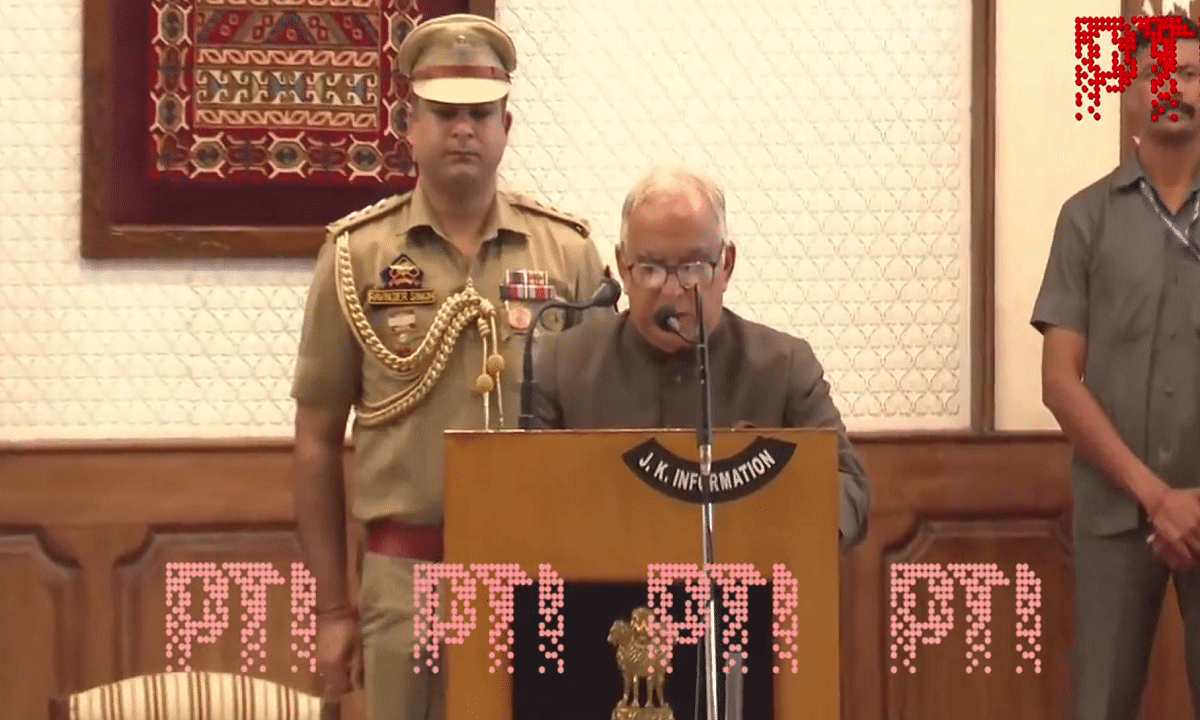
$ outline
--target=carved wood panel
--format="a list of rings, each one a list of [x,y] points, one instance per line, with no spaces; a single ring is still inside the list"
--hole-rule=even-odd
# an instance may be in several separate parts
[[[163,528],[152,530],[144,547],[122,560],[116,569],[121,676],[167,671],[192,670],[226,671],[262,677],[311,692],[320,691],[313,663],[315,583],[303,563],[294,533],[290,528],[265,526],[248,528]]]
[[[0,613],[4,620],[0,625],[0,705],[6,718],[44,718],[49,695],[78,684],[81,679],[82,658],[72,650],[82,634],[77,612],[83,600],[81,576],[78,567],[42,541],[41,534],[36,528],[0,527]]]
[[[1057,520],[920,520],[913,537],[888,555],[885,565],[889,590],[887,602],[886,717],[944,720],[963,718],[1056,717],[1067,701],[1064,693],[1070,686],[1070,626],[1073,595],[1066,539]]]

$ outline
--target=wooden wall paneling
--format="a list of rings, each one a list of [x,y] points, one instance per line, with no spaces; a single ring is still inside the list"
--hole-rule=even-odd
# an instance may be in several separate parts
[[[971,429],[980,432],[989,432],[995,429],[995,214],[996,30],[996,0],[972,0],[971,227],[970,254],[970,296],[971,408]]]
[[[965,434],[926,442],[881,437],[858,440],[873,483],[870,535],[849,555],[844,572],[851,575],[854,594],[842,597],[849,638],[844,648],[843,683],[848,689],[845,717],[878,720],[960,718],[1057,717],[1028,713],[1028,709],[1062,702],[1064,672],[1059,657],[1070,641],[1057,634],[1069,613],[1055,589],[1070,581],[1066,541],[1060,526],[1069,503],[1064,474],[1066,456],[1064,443],[1054,437],[1021,436],[987,440]],[[952,624],[938,644],[918,644],[913,673],[903,665],[904,653],[891,659],[892,617],[904,598],[891,596],[893,566],[928,563],[950,576]],[[962,581],[954,578],[949,564],[995,564],[1011,584],[993,588],[990,620],[992,673],[966,672],[966,608]],[[1043,581],[1043,675],[1014,672],[1015,565],[1027,562]],[[930,621],[928,580],[919,581],[913,589],[918,603],[912,612],[917,622]]]
[[[48,695],[76,691],[137,674],[168,670],[168,598],[180,594],[166,582],[183,574],[169,563],[207,563],[221,572],[213,578],[196,577],[188,583],[191,624],[204,620],[204,605],[221,614],[218,634],[213,628],[188,628],[213,642],[192,641],[190,668],[239,672],[251,653],[267,653],[246,671],[310,693],[318,689],[317,677],[292,644],[307,652],[310,638],[292,626],[307,620],[293,604],[293,565],[300,562],[288,474],[291,444],[147,443],[135,448],[95,442],[82,445],[0,446],[0,532],[0,597],[10,596],[12,609],[0,634],[13,633],[21,642],[0,642],[0,648],[31,648],[28,661],[0,673],[0,699],[15,717],[45,717]],[[242,587],[253,574],[272,570],[283,578],[264,588],[265,608],[244,606]],[[250,647],[259,640],[259,629],[250,626],[256,612],[265,614],[266,648]],[[39,602],[50,592],[55,602]],[[52,610],[58,614],[48,620],[42,616]],[[39,652],[53,655],[43,662]]]
[[[925,720],[966,717],[988,720],[1015,717],[1058,720],[1071,700],[1071,645],[1073,638],[1073,578],[1069,555],[1071,500],[1066,475],[1071,451],[1059,435],[1039,433],[909,439],[882,437],[857,439],[874,484],[870,536],[847,558],[844,586],[853,591],[843,596],[843,687],[854,689],[843,698],[846,720]],[[890,597],[890,569],[896,563],[937,563],[994,563],[1007,572],[1010,585],[993,588],[990,623],[993,670],[989,675],[966,674],[966,604],[961,583],[953,582],[953,627],[940,643],[917,647],[916,673],[892,675],[890,616],[900,599]],[[1164,720],[1191,716],[1182,650],[1182,627],[1173,597],[1167,599],[1154,650],[1141,720]],[[1041,580],[1041,674],[1015,673],[1014,566],[1026,562]],[[928,621],[929,592],[925,580],[917,584],[917,621]]]
[[[71,566],[78,569],[80,601],[71,611],[70,632],[62,634],[68,643],[63,651],[79,664],[81,672],[69,687],[89,687],[121,676],[116,650],[118,641],[125,629],[115,614],[115,592],[113,571],[120,557],[144,541],[146,526],[135,524],[96,525],[70,525],[50,524],[43,530],[48,545],[55,548],[56,555],[67,559]]]
[[[311,667],[313,628],[311,607],[313,589],[291,525],[264,523],[226,527],[159,527],[151,530],[143,547],[123,558],[116,568],[117,617],[124,631],[118,639],[120,677],[170,670],[222,670],[263,677],[306,692],[320,694],[319,679]]]
[[[1056,720],[1069,695],[1070,600],[1068,448],[1059,436],[906,434],[856,437],[874,486],[868,539],[845,558],[842,569],[842,655],[843,717],[849,720],[937,720],[943,718]],[[155,443],[135,448],[106,445],[32,448],[0,445],[0,605],[8,611],[0,633],[0,647],[15,648],[20,663],[0,673],[0,699],[15,717],[45,717],[48,694],[78,690],[140,672],[166,669],[168,563],[266,563],[285,579],[266,588],[266,660],[248,671],[310,692],[317,684],[293,652],[290,564],[298,560],[288,476],[290,446],[285,443],[256,445]],[[953,582],[953,627],[940,643],[917,647],[915,674],[892,673],[890,617],[893,611],[889,570],[899,563],[996,563],[1010,582],[993,588],[989,621],[992,673],[967,673],[965,632],[969,625],[961,580]],[[1169,599],[1155,649],[1144,720],[1170,720],[1189,716],[1177,607]],[[1027,563],[1041,581],[1041,673],[1015,673],[1015,564]],[[192,642],[194,668],[237,672],[245,662],[243,636],[257,633],[242,620],[241,590],[226,571],[228,623],[213,643]],[[190,618],[201,621],[205,598],[213,611],[213,590],[193,579]],[[928,591],[921,582],[915,587],[917,620],[927,620]]]
[[[1069,699],[1063,691],[1070,687],[1069,653],[1072,593],[1069,558],[1058,520],[1014,519],[938,520],[914,517],[916,532],[893,525],[904,534],[880,539],[892,548],[883,561],[893,590],[900,576],[912,576],[911,598],[916,604],[904,625],[906,632],[916,623],[935,625],[944,621],[944,628],[925,627],[910,659],[903,647],[895,658],[885,653],[885,717],[941,719],[961,718],[973,712],[975,717],[1058,717]],[[905,593],[891,596],[891,622],[903,621]],[[1018,615],[1018,602],[1036,610],[1036,615]],[[905,639],[894,637],[885,641],[892,650]],[[1023,631],[1039,633],[1034,639],[1018,632],[1018,622]],[[916,680],[916,673],[929,674],[929,679]],[[925,604],[937,600],[937,612]],[[956,692],[946,693],[946,685],[952,683]],[[926,646],[923,640],[936,638],[938,642]],[[932,588],[948,593],[940,599]]]
[[[78,612],[85,600],[84,579],[78,565],[60,548],[54,546],[38,527],[9,525],[0,521],[0,606],[5,621],[0,624],[0,703],[7,718],[44,717],[48,697],[53,693],[79,686],[86,674],[86,659],[74,652],[85,630]]]

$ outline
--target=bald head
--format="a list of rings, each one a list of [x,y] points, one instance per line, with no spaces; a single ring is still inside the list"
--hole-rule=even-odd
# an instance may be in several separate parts
[[[678,166],[656,166],[642,175],[626,196],[621,214],[620,244],[622,248],[628,249],[630,217],[644,207],[652,205],[674,215],[706,213],[715,221],[722,242],[726,236],[726,211],[723,191],[715,181],[703,173]]]

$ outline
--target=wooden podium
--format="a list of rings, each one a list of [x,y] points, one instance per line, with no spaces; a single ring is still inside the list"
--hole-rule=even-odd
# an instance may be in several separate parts
[[[674,470],[660,464],[665,456],[696,466],[696,437],[693,431],[548,431],[446,432],[444,502],[445,563],[517,563],[536,583],[540,564],[549,563],[565,582],[646,582],[648,563],[703,563],[701,505],[650,485],[656,479],[673,480]],[[760,673],[784,666],[773,678],[776,719],[839,720],[839,585],[837,440],[834,431],[753,429],[714,432],[713,469],[744,467],[730,482],[763,483],[763,476],[778,473],[747,495],[714,503],[714,562],[751,563],[770,583],[774,565],[782,562],[798,582],[796,673],[775,658],[748,656],[748,667]],[[491,672],[488,593],[481,582],[475,597],[476,627],[460,644],[444,644],[440,652],[446,675],[446,720],[512,720],[512,676],[507,672]],[[791,457],[771,467],[772,457],[760,454],[765,443]],[[689,718],[693,708],[673,707],[676,720]],[[643,478],[634,470],[656,451]],[[594,652],[613,658],[613,647],[601,646]],[[726,681],[718,646],[719,683]],[[571,629],[567,626],[561,643],[571,644]],[[675,593],[677,607],[685,595],[681,587]]]

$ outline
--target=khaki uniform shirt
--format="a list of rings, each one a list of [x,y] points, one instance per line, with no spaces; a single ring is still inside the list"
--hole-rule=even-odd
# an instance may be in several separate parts
[[[606,274],[585,223],[516,194],[499,192],[477,256],[468,264],[436,225],[426,199],[420,190],[384,201],[331,225],[328,240],[319,252],[305,313],[292,394],[299,404],[336,408],[357,405],[353,428],[354,458],[352,514],[361,522],[386,517],[413,524],[432,525],[441,522],[443,432],[448,429],[483,429],[485,399],[474,387],[484,369],[485,349],[475,321],[468,322],[444,362],[444,374],[411,412],[374,427],[363,421],[363,413],[417,384],[429,362],[404,370],[391,369],[353,327],[335,278],[337,236],[347,230],[354,289],[369,328],[387,350],[402,357],[417,350],[445,300],[472,283],[475,290],[495,306],[499,349],[506,362],[500,377],[500,392],[487,396],[491,428],[498,428],[501,408],[505,427],[517,428],[523,344],[534,309],[546,300],[550,287],[558,298],[574,302],[589,300]],[[407,289],[406,305],[372,306],[370,291],[398,278]],[[552,310],[543,315],[544,326],[538,332],[561,330],[577,321],[574,315]],[[502,285],[515,299],[502,298]]]
[[[1040,331],[1050,325],[1078,331],[1087,336],[1087,357],[1083,381],[1113,423],[1125,443],[1165,482],[1174,487],[1200,486],[1200,264],[1191,258],[1147,202],[1137,185],[1144,172],[1134,157],[1105,177],[1068,199],[1060,211],[1042,285],[1032,313],[1032,324]],[[1145,520],[1135,499],[1076,455],[1071,472],[1076,524],[1098,535],[1132,530]],[[1173,222],[1186,231],[1191,223],[1195,190]]]
[[[694,352],[667,355],[650,345],[624,313],[595,318],[556,337],[550,337],[539,346],[534,365],[538,394],[537,413],[544,427],[562,429],[695,428],[699,420],[698,369]],[[745,424],[770,428],[837,428],[839,439],[840,511],[839,525],[843,546],[853,545],[865,535],[870,492],[865,470],[849,441],[821,365],[806,341],[746,320],[726,308],[719,326],[709,336],[713,428],[730,428]]]

